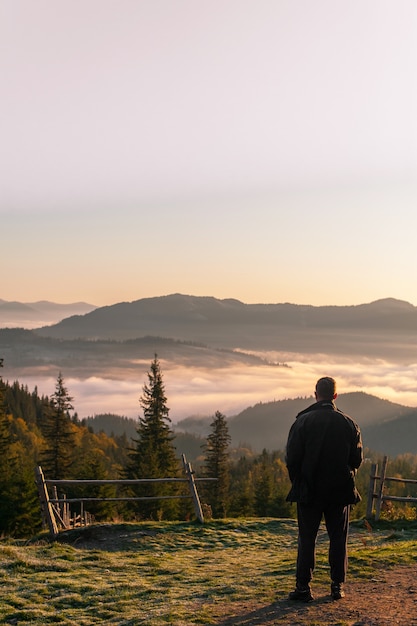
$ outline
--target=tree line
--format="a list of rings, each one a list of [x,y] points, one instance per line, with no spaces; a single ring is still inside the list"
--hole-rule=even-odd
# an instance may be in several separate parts
[[[95,432],[87,420],[80,420],[74,409],[73,401],[62,374],[58,374],[54,392],[49,396],[39,396],[36,386],[32,392],[17,381],[11,384],[0,381],[0,532],[5,535],[31,536],[41,529],[41,513],[34,477],[34,466],[41,465],[46,479],[107,479],[174,478],[183,476],[178,445],[179,436],[173,432],[160,362],[156,354],[150,367],[139,401],[142,412],[138,419],[135,437],[129,438],[124,434],[110,434]],[[206,517],[294,517],[294,506],[285,500],[290,487],[283,451],[267,451],[257,454],[248,449],[240,450],[232,449],[226,416],[217,410],[213,416],[208,437],[200,444],[201,454],[196,464],[198,476],[218,479],[214,481],[199,483],[198,488]],[[183,483],[147,483],[127,488],[114,485],[101,485],[92,493],[92,487],[67,487],[65,493],[68,498],[91,497],[141,497],[154,498],[144,501],[106,501],[89,503],[89,511],[97,521],[156,519],[190,519],[193,515],[191,502],[184,498],[169,498],[189,493]],[[417,457],[403,455],[390,464],[390,471],[402,476],[415,477],[417,473]],[[360,492],[366,497],[370,466],[365,463],[359,472],[358,481]],[[363,500],[355,509],[355,517],[364,515],[367,503]],[[367,451],[368,458],[376,461],[378,456]],[[413,517],[415,509],[406,513]]]

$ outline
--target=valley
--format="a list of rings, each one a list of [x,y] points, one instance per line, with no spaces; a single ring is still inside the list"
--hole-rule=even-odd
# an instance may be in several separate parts
[[[316,307],[293,305],[247,305],[235,300],[222,300],[174,295],[103,307],[71,316],[55,324],[34,329],[0,328],[0,354],[4,361],[3,376],[8,381],[16,380],[46,395],[52,394],[57,374],[62,372],[80,418],[109,413],[136,419],[140,413],[139,399],[151,359],[157,354],[162,367],[172,422],[177,426],[198,434],[206,428],[211,416],[218,410],[228,417],[234,444],[251,443],[256,450],[265,447],[282,448],[289,427],[296,413],[309,404],[316,379],[324,374],[334,376],[338,381],[340,396],[340,408],[352,414],[378,449],[389,444],[395,453],[409,451],[405,444],[417,439],[409,436],[414,430],[413,407],[417,406],[416,308],[407,303],[390,299],[353,307]],[[399,410],[377,413],[371,420],[369,402],[351,406],[352,397],[364,398],[371,396]],[[397,431],[389,421],[400,419]]]

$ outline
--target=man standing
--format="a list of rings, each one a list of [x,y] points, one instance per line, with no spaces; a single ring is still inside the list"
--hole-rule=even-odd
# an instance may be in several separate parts
[[[291,600],[307,602],[313,600],[310,585],[315,565],[315,549],[318,530],[323,515],[329,538],[329,559],[331,579],[331,596],[335,601],[344,597],[343,583],[345,582],[347,566],[347,543],[350,506],[361,500],[355,486],[355,475],[363,459],[363,450],[360,430],[357,424],[348,416],[338,410],[334,402],[337,396],[335,379],[325,376],[317,381],[315,391],[316,402],[297,415],[289,433],[286,452],[286,462],[292,486],[286,500],[297,503],[298,535],[298,552],[296,568],[296,589],[288,595]]]

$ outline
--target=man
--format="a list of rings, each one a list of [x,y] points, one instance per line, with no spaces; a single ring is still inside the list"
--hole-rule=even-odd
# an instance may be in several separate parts
[[[331,579],[331,595],[334,600],[342,599],[345,594],[343,588],[346,576],[347,564],[347,542],[350,506],[358,502],[360,498],[355,486],[355,475],[363,459],[363,451],[360,429],[354,421],[337,408],[334,402],[337,397],[335,380],[330,377],[323,377],[317,381],[315,391],[316,403],[299,413],[289,432],[286,453],[286,462],[292,486],[286,500],[297,503],[298,535],[298,552],[296,568],[296,589],[288,595],[291,600],[307,602],[313,600],[310,585],[315,565],[315,547],[318,530],[323,515],[329,538],[329,559]]]

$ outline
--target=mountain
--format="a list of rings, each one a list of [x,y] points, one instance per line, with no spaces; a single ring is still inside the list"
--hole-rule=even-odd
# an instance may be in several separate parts
[[[57,373],[83,381],[96,377],[108,381],[109,388],[120,389],[120,382],[142,381],[155,352],[163,361],[168,380],[183,391],[176,398],[172,414],[176,420],[186,415],[181,404],[194,407],[189,411],[201,412],[200,406],[212,403],[221,410],[223,399],[236,398],[232,413],[259,399],[268,400],[288,394],[297,395],[314,383],[305,383],[311,371],[327,370],[329,363],[336,363],[349,373],[349,389],[366,389],[368,382],[381,372],[380,387],[389,368],[412,385],[412,370],[406,366],[415,362],[417,308],[406,302],[390,299],[349,307],[278,304],[248,305],[236,300],[174,294],[157,298],[150,298],[104,307],[65,318],[56,324],[34,329],[0,328],[0,357],[4,359],[4,375],[9,379],[29,378],[37,384],[42,377],[56,378]],[[283,447],[292,418],[310,399],[297,398],[294,404],[285,405],[286,400],[256,404],[230,419],[230,430],[236,444],[249,442],[255,449]],[[387,412],[385,403],[371,411],[371,400],[367,401],[365,410],[359,394],[350,396],[348,406],[340,406],[357,419],[372,442],[380,443],[370,416],[375,414],[381,423],[407,417],[400,405],[392,405]],[[119,405],[109,406],[104,402],[108,395],[100,393],[97,412],[120,411]],[[385,424],[385,428],[395,442],[395,424]],[[205,429],[200,421],[197,427]]]
[[[360,425],[365,446],[375,451],[388,454],[397,454],[409,452],[417,455],[417,409],[390,402],[362,392],[354,392],[338,395],[337,406],[352,417]],[[258,404],[243,411],[227,420],[233,446],[248,445],[255,451],[259,452],[264,449],[273,450],[284,450],[289,430],[297,414],[315,400],[311,397],[283,400]],[[189,417],[177,423],[176,430],[187,432],[205,437],[210,431],[212,417],[200,418]]]
[[[196,342],[177,341],[169,338],[159,337],[145,337],[123,341],[110,340],[58,339],[39,335],[36,331],[17,328],[0,329],[0,355],[7,367],[7,376],[19,378],[23,375],[55,376],[58,371],[65,371],[66,376],[72,375],[82,377],[100,376],[108,378],[112,375],[116,378],[127,377],[136,371],[142,376],[154,354],[162,354],[165,360],[178,367],[182,365],[191,368],[203,365],[209,368],[216,369],[236,365],[259,365],[274,367],[267,360],[255,355],[226,349],[213,348]]]
[[[137,438],[138,420],[111,414],[98,414],[93,417],[89,417],[83,420],[84,424],[96,433],[102,431],[111,436],[117,436],[126,435],[130,445],[132,445],[130,440]],[[183,453],[188,460],[193,460],[193,465],[202,453],[202,447],[206,442],[205,438],[195,435],[179,431],[175,433],[174,445],[179,459]]]
[[[363,429],[363,436],[371,449],[382,452],[392,457],[405,453],[417,454],[417,409],[411,409],[402,416],[392,419],[387,420],[380,424],[373,424]]]
[[[79,302],[67,304],[62,304],[46,301],[40,301],[29,303],[24,303],[13,301],[8,301],[0,299],[0,326],[12,328],[16,327],[33,328],[43,326],[46,324],[55,324],[61,320],[70,316],[77,315],[82,315],[90,312],[96,308],[94,305],[83,302]]]
[[[316,306],[288,304],[246,304],[234,299],[221,300],[211,297],[201,297],[174,294],[166,296],[145,299],[98,308],[84,315],[73,315],[56,324],[36,330],[39,335],[63,339],[131,339],[152,335],[172,338],[177,340],[201,342],[216,347],[309,353],[360,355],[372,357],[414,359],[414,346],[417,329],[417,308],[406,302],[390,298],[356,306]]]
[[[355,419],[361,428],[364,446],[375,452],[388,455],[392,457],[405,453],[417,454],[417,408],[411,408],[387,401],[362,392],[340,394],[337,400],[337,406]],[[284,450],[289,430],[297,414],[315,400],[311,397],[285,400],[259,404],[248,408],[227,420],[233,448],[249,448],[255,453],[260,453],[263,449],[272,450]],[[181,452],[185,452],[187,457],[194,459],[201,455],[202,446],[211,430],[210,425],[214,416],[205,417],[189,417],[178,422],[174,427],[177,448]],[[84,422],[96,432],[103,430],[109,435],[113,434],[118,435],[125,433],[128,438],[136,437],[137,420],[119,416],[106,414],[87,418]]]

